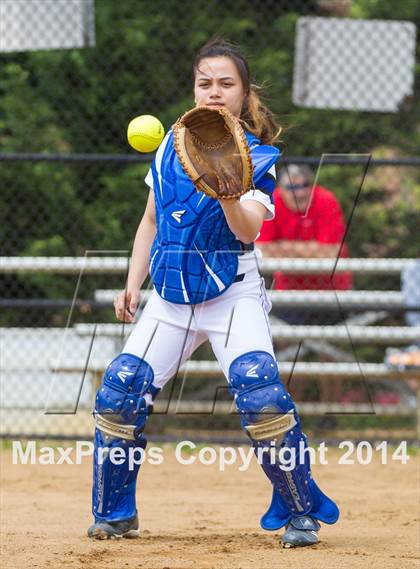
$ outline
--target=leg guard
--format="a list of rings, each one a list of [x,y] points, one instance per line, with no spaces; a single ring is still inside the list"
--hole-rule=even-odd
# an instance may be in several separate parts
[[[242,426],[252,441],[257,458],[267,476],[273,485],[273,499],[270,507],[261,520],[262,528],[271,530],[279,529],[289,522],[292,517],[308,515],[327,523],[333,523],[338,520],[339,512],[335,503],[324,495],[312,479],[305,435],[302,433],[299,418],[293,401],[280,379],[276,362],[269,353],[260,351],[246,353],[235,359],[230,366],[229,375],[230,390],[234,395]],[[282,467],[278,452],[285,447],[295,456],[295,466],[289,470]],[[274,448],[275,453],[269,451]]]
[[[153,386],[153,371],[149,364],[136,356],[129,354],[121,354],[110,363],[104,374],[103,382],[97,393],[94,413],[96,425],[92,501],[92,509],[96,521],[120,521],[136,516],[136,505],[135,501],[136,481],[139,468],[139,460],[144,452],[147,442],[142,434],[147,418],[151,411],[153,399],[159,390]]]

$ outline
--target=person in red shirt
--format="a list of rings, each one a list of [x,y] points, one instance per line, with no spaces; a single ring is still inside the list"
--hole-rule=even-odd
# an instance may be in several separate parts
[[[266,257],[336,258],[340,251],[341,244],[345,233],[345,222],[343,212],[337,199],[331,191],[319,185],[312,186],[313,173],[308,166],[291,165],[282,170],[279,180],[279,185],[274,192],[275,220],[264,222],[256,245]],[[273,282],[273,288],[279,290],[349,290],[352,285],[352,273],[335,273],[332,283],[329,274],[287,274],[275,272]],[[340,310],[318,311],[310,311],[293,308],[273,309],[272,314],[290,324],[298,325],[313,324],[333,324],[341,320]],[[319,389],[322,401],[336,401],[340,399],[342,386],[340,381],[325,380],[320,382]],[[306,386],[306,382],[298,378],[293,379],[293,392],[296,400],[303,400]],[[345,244],[341,249],[340,257],[347,257],[347,248]]]
[[[266,257],[275,257],[334,258],[338,255],[345,230],[345,220],[338,200],[332,192],[319,185],[312,186],[312,170],[306,166],[290,165],[282,171],[279,180],[280,184],[274,194],[275,220],[264,222],[257,244]],[[286,275],[277,271],[274,275],[274,289],[289,290],[331,290],[332,285],[335,290],[347,290],[351,288],[352,280],[350,273],[336,273],[331,284],[329,274]],[[347,257],[347,248],[344,244],[340,257]]]

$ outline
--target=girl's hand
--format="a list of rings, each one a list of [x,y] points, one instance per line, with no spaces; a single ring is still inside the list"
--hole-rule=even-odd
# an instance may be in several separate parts
[[[219,191],[220,198],[238,195],[242,192],[242,179],[241,172],[237,172],[236,175],[227,172],[225,168],[221,167],[220,168],[218,173]],[[234,198],[236,199],[227,200],[232,202],[239,201],[239,198]]]
[[[128,323],[134,322],[134,316],[139,304],[140,298],[140,290],[123,290],[114,298],[114,302],[115,312],[117,319]]]

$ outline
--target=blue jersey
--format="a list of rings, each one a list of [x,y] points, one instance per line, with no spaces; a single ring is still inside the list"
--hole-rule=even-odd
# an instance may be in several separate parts
[[[197,191],[191,180],[184,171],[179,161],[173,145],[173,133],[170,131],[158,151],[152,165],[153,184],[156,209],[157,234],[151,249],[150,264],[150,272],[153,283],[160,296],[168,301],[180,304],[195,304],[218,297],[231,285],[237,275],[238,255],[244,251],[244,245],[230,230],[219,202]],[[279,151],[275,147],[260,144],[259,140],[250,133],[246,133],[254,170],[253,183],[255,188],[271,195],[275,187],[275,178],[268,173],[279,156]]]

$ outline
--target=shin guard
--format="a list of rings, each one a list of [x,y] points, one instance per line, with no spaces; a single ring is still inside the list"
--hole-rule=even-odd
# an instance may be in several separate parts
[[[260,351],[244,353],[232,362],[229,372],[230,389],[234,395],[242,426],[252,441],[257,458],[263,469],[273,486],[273,496],[271,506],[260,522],[264,529],[278,529],[288,523],[292,517],[309,515],[327,523],[334,523],[338,518],[339,512],[335,503],[322,493],[312,478],[305,434],[301,431],[300,421],[293,401],[280,379],[276,362],[270,353]],[[293,457],[293,464],[280,459],[280,454],[286,457],[286,450],[289,457]]]
[[[131,354],[120,354],[108,367],[104,374],[103,382],[97,393],[94,413],[96,425],[92,501],[92,508],[96,521],[120,521],[133,517],[137,511],[135,498],[137,474],[141,463],[145,457],[146,440],[142,434],[147,418],[151,411],[153,399],[159,390],[153,386],[154,372],[147,362]]]

